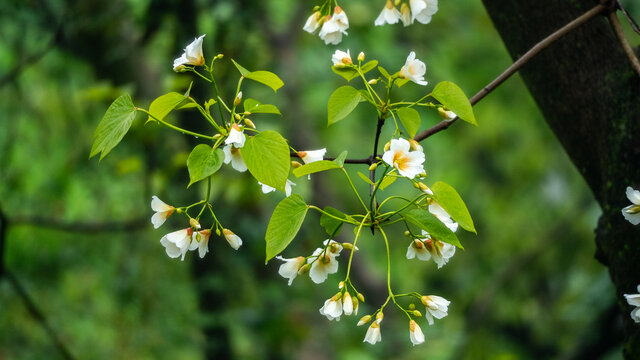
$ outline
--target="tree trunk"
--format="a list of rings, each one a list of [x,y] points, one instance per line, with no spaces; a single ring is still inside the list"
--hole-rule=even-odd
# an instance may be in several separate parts
[[[626,303],[623,293],[637,293],[636,287],[640,282],[640,227],[632,225],[624,219],[620,211],[629,202],[624,194],[627,186],[640,188],[640,77],[633,70],[607,19],[606,12],[597,16],[552,45],[523,67],[520,74],[552,130],[586,181],[603,211],[595,231],[597,248],[596,258],[608,268],[617,292],[619,309],[624,320],[625,338],[624,357],[631,359],[640,359],[640,327],[628,316],[633,308]],[[564,1],[556,0],[529,1],[483,0],[484,5],[513,59],[517,59],[537,42],[593,7],[596,3],[591,0]]]

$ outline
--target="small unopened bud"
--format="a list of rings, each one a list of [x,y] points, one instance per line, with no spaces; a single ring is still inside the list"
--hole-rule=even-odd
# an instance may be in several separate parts
[[[409,230],[405,230],[404,234],[405,236],[410,237],[411,235],[410,231]]]
[[[387,142],[384,147],[384,150],[387,151],[390,149],[390,142]]]
[[[371,321],[372,317],[371,315],[366,315],[362,317],[357,324],[357,326],[365,325]]]
[[[416,150],[422,151],[422,147],[416,140],[412,139],[409,140],[411,150],[417,151]]]
[[[247,111],[246,111],[242,114],[246,116],[251,115],[251,112]]]
[[[176,211],[177,214],[179,214],[183,213],[183,210],[181,208],[177,208]]]
[[[431,189],[425,184],[421,182],[418,182],[419,186],[419,189],[424,192],[430,195],[433,195],[433,193]]]
[[[339,290],[340,289],[343,289],[344,287],[344,281],[340,281],[338,285]]]
[[[223,136],[222,134],[216,134],[212,137],[215,139],[217,139]]]
[[[401,2],[401,0],[395,0],[395,6],[399,6]]]
[[[198,230],[202,227],[201,226],[198,221],[195,218],[191,218],[189,222],[191,227],[192,228]]]
[[[245,124],[251,128],[255,129],[256,128],[254,123],[249,119],[246,119],[245,117],[244,122]]]
[[[296,161],[291,161],[291,166],[294,168],[298,168],[302,166],[302,164],[300,162]]]
[[[413,183],[413,186],[418,189],[420,189],[420,186],[418,182],[414,182],[416,183]]]
[[[421,312],[417,310],[413,310],[412,313],[415,317],[421,317],[422,315],[422,313]]]
[[[217,54],[214,58],[214,60],[220,59],[224,57],[224,55],[220,53],[221,54]]]
[[[317,5],[313,7],[312,11],[316,12],[317,11],[320,9],[320,6]]]
[[[373,171],[377,169],[378,165],[378,163],[374,163],[369,167],[369,171]]]
[[[376,314],[376,321],[379,325],[383,319],[384,315],[382,311],[381,311]]]
[[[303,159],[304,158],[307,156],[307,152],[305,151],[299,151],[297,154],[299,158]]]
[[[415,311],[415,306],[412,302],[409,306],[409,310],[413,311],[414,309]]]
[[[365,302],[365,298],[364,297],[361,293],[357,293],[357,295],[356,296],[359,301],[364,303]]]
[[[422,178],[426,178],[427,176],[426,172],[423,172],[417,175],[419,176],[417,177]]]
[[[341,244],[343,248],[343,249],[348,250],[352,250],[353,248],[353,244],[346,242]]]
[[[218,229],[220,228],[216,228],[216,232],[215,230],[216,235],[220,236],[221,234],[220,230]]]
[[[360,52],[358,55],[357,59],[360,63],[361,62],[365,60],[365,56],[364,52]]]
[[[308,273],[311,267],[311,264],[307,263],[308,264],[304,264],[298,271],[299,274],[304,274]]]
[[[234,101],[234,106],[238,106],[241,102],[242,98],[242,91],[239,91]]]
[[[445,110],[442,107],[438,107],[438,112],[441,118],[445,120],[451,120],[457,117],[457,116],[454,112]]]
[[[373,85],[377,84],[378,80],[379,79],[372,79],[368,81],[368,84]]]

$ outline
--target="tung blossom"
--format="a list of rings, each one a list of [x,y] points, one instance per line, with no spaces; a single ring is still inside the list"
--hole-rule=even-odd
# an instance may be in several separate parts
[[[438,268],[440,268],[445,265],[454,254],[456,249],[455,246],[438,240],[434,241],[428,233],[423,230],[422,235],[426,237],[419,239],[415,239],[408,248],[406,256],[408,260],[416,257],[420,260],[429,261],[432,257]]]
[[[346,31],[349,27],[349,22],[346,13],[339,7],[341,6],[336,6],[333,15],[331,16],[328,15],[319,33],[319,37],[326,42],[324,44],[339,44],[342,40],[342,35],[348,35]]]
[[[347,65],[352,65],[353,63],[352,59],[351,58],[349,50],[346,52],[340,50],[336,50],[334,54],[332,56],[332,61],[334,66],[339,67],[343,67]],[[326,149],[322,149],[325,151],[326,153]]]
[[[412,24],[413,20],[411,16],[411,11],[409,7],[406,3],[403,2],[401,6],[401,11],[400,9],[401,15],[400,19],[402,22],[404,27],[406,27]]]
[[[299,150],[298,155],[303,161],[306,164],[317,161],[323,160],[323,158],[326,153],[326,148],[325,148],[317,150],[300,151]],[[339,50],[335,52],[337,53]],[[348,55],[348,51],[346,54]]]
[[[225,140],[225,144],[228,145],[230,144],[237,148],[241,148],[245,145],[246,138],[242,130],[237,124],[233,124],[229,132],[228,136]],[[241,92],[239,94],[241,97]]]
[[[181,256],[182,262],[188,250],[194,250],[198,247],[198,243],[192,239],[193,231],[191,228],[186,228],[167,234],[161,238],[160,242],[165,248],[167,255],[172,258],[176,258]]]
[[[383,161],[397,169],[401,175],[411,179],[424,172],[423,163],[425,160],[425,154],[421,151],[410,151],[410,142],[400,137],[400,139],[391,139],[389,150],[384,153],[382,157]]]
[[[338,262],[336,258],[342,250],[342,245],[341,245],[333,240],[325,240],[323,244],[326,246],[326,252],[324,248],[317,248],[307,262],[311,264],[309,275],[313,282],[318,284],[324,282],[330,274],[336,273],[338,269]]]
[[[377,18],[374,22],[375,26],[381,26],[385,24],[385,23],[390,24],[397,24],[401,17],[401,13],[393,4],[392,0],[388,0],[385,6]]]
[[[423,24],[428,24],[431,20],[432,16],[438,11],[438,4],[437,0],[410,0],[410,4],[412,15],[412,22],[415,20]]]
[[[629,200],[632,204],[622,209],[622,213],[625,218],[629,222],[634,225],[638,225],[640,222],[640,191],[634,189],[628,186],[626,190],[626,195]]]
[[[211,233],[211,231],[207,229],[208,230],[203,230],[193,234],[193,238],[192,241],[197,243],[197,246],[200,258],[203,258],[208,251],[209,253],[208,244]]]
[[[248,169],[241,155],[241,152],[239,148],[237,148],[230,143],[223,148],[223,152],[225,156],[224,161],[225,165],[231,163],[232,167],[236,170],[240,172],[244,172]]]
[[[424,343],[425,339],[424,335],[419,325],[413,320],[411,320],[409,325],[410,331],[410,339],[413,345],[413,346]]]
[[[152,210],[156,212],[152,217],[151,221],[153,225],[156,229],[160,227],[166,220],[176,209],[172,206],[168,205],[161,200],[156,196],[152,196],[151,206]]]
[[[381,332],[379,323],[377,321],[373,321],[375,322],[372,322],[367,331],[364,339],[363,342],[367,342],[373,345],[380,341],[381,341]]]
[[[285,262],[279,267],[278,273],[283,277],[289,280],[288,285],[290,286],[295,278],[298,276],[298,272],[305,262],[305,258],[301,256],[300,257],[292,258],[287,259],[280,256],[276,256],[276,259],[280,260]]]
[[[428,296],[422,296],[421,301],[426,308],[425,317],[430,325],[433,325],[434,321],[432,318],[441,319],[447,316],[448,312],[448,306],[451,302],[439,296],[433,295]]]
[[[314,33],[320,26],[320,22],[319,22],[321,14],[318,10],[310,16],[309,17],[305,23],[303,30],[310,33]]]
[[[173,71],[179,71],[183,69],[187,65],[200,66],[204,64],[205,60],[203,55],[202,46],[203,39],[206,35],[202,35],[197,38],[186,47],[183,54],[179,57],[174,60],[173,67]]]
[[[427,86],[428,82],[424,80],[424,75],[426,72],[426,65],[421,61],[416,58],[415,52],[412,51],[408,56],[404,65],[399,72],[399,76],[410,80],[419,85]]]
[[[632,306],[635,306],[635,309],[631,312],[630,316],[636,323],[640,323],[640,284],[637,288],[639,294],[624,294],[628,304]]]
[[[454,221],[448,213],[439,204],[432,200],[428,207],[429,212],[435,216],[446,226],[454,233],[458,228],[458,223]]]
[[[227,229],[223,229],[223,234],[225,238],[229,244],[233,249],[238,250],[239,248],[243,243],[240,237],[234,234],[231,230]]]
[[[330,320],[340,321],[340,318],[343,312],[343,308],[341,296],[341,292],[326,300],[324,304],[319,310],[320,313],[325,316]]]

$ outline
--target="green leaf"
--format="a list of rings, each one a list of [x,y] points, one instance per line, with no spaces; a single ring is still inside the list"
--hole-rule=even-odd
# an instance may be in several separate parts
[[[285,139],[278,133],[274,131],[264,131],[253,137],[248,137],[243,148],[240,149],[244,161],[250,173],[260,182],[282,191],[284,191],[287,178],[289,174],[290,162],[289,148]]]
[[[240,65],[232,59],[231,60],[233,64],[234,64],[241,74],[241,75],[246,77],[246,75],[250,73],[250,71]]]
[[[232,59],[233,63],[242,75],[246,78],[263,84],[268,86],[274,90],[276,93],[278,89],[284,85],[281,79],[275,74],[271,72],[267,71],[250,71],[243,67],[237,63]]]
[[[357,172],[360,177],[366,182],[371,185],[374,185],[374,183],[365,175],[358,171],[359,172]]]
[[[151,104],[149,108],[149,112],[151,115],[149,116],[147,121],[153,121],[153,117],[162,120],[172,111],[185,100],[187,99],[184,95],[176,92],[170,92],[155,99]]]
[[[383,190],[394,182],[397,178],[394,176],[386,176],[382,181],[379,186],[380,189]]]
[[[119,97],[110,105],[95,131],[93,136],[94,142],[90,154],[90,158],[101,152],[100,160],[106,156],[123,138],[130,128],[135,117],[136,112],[136,108],[133,103],[131,98],[128,94],[124,94]]]
[[[337,74],[349,81],[358,76],[358,71],[351,67],[338,67],[334,66],[332,66],[332,71]]]
[[[204,144],[199,144],[191,152],[187,160],[187,167],[190,178],[190,182],[187,187],[188,188],[194,183],[204,179],[213,174],[219,170],[224,160],[224,154],[222,150],[218,148],[214,150],[211,146]]]
[[[258,101],[254,99],[248,98],[244,101],[244,110],[249,112],[253,114],[256,113],[265,113],[276,114],[281,115],[280,111],[275,105],[267,104],[262,104]]]
[[[329,238],[333,238],[339,234],[342,227],[344,223],[323,213],[320,220],[320,224],[325,230],[329,236]],[[338,210],[332,207],[327,206],[323,210],[328,213],[336,217],[344,219],[350,218],[345,214]]]
[[[466,230],[477,234],[470,214],[463,200],[454,188],[443,182],[437,182],[431,187],[436,201],[460,226]]]
[[[408,81],[409,83],[409,79],[405,78],[397,78],[399,79],[395,80],[394,84],[399,88],[406,84]]]
[[[421,209],[415,208],[403,214],[405,219],[415,225],[428,232],[433,239],[442,241],[453,245],[462,249],[464,249],[460,243],[456,235],[438,219],[428,211]]]
[[[461,119],[472,124],[478,126],[473,112],[472,107],[467,97],[461,89],[454,83],[447,81],[443,81],[436,85],[432,92],[432,96],[448,109],[454,112]]]
[[[342,167],[333,161],[323,160],[317,161],[311,162],[293,170],[293,174],[297,177],[299,177],[310,174],[314,173],[328,170],[333,169],[338,169]]]
[[[276,207],[268,225],[265,238],[266,242],[266,258],[265,263],[283,251],[292,241],[298,232],[305,218],[308,208],[303,198],[297,194],[294,194],[282,200]]]
[[[363,65],[361,68],[362,73],[364,74],[375,68],[378,64],[378,61],[376,60],[371,60]]]
[[[339,154],[339,156],[333,161],[342,167],[344,166],[344,162],[348,154],[348,150],[347,152],[346,150]]]
[[[336,89],[330,97],[328,104],[328,125],[331,125],[343,119],[352,112],[362,99],[362,96],[358,90],[350,86],[346,85]]]
[[[390,79],[390,76],[386,69],[382,68],[384,67],[378,66],[378,70],[384,77],[388,79],[389,77]]]
[[[400,120],[407,132],[412,139],[416,134],[419,128],[421,123],[421,119],[419,113],[415,109],[407,107],[397,108],[396,112]]]

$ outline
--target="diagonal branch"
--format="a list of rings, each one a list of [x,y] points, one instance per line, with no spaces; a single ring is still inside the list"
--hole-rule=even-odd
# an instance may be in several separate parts
[[[632,67],[636,73],[640,76],[640,62],[636,56],[631,46],[626,38],[616,13],[615,11],[611,11],[608,15],[608,19],[621,46],[623,50],[630,62]]]

